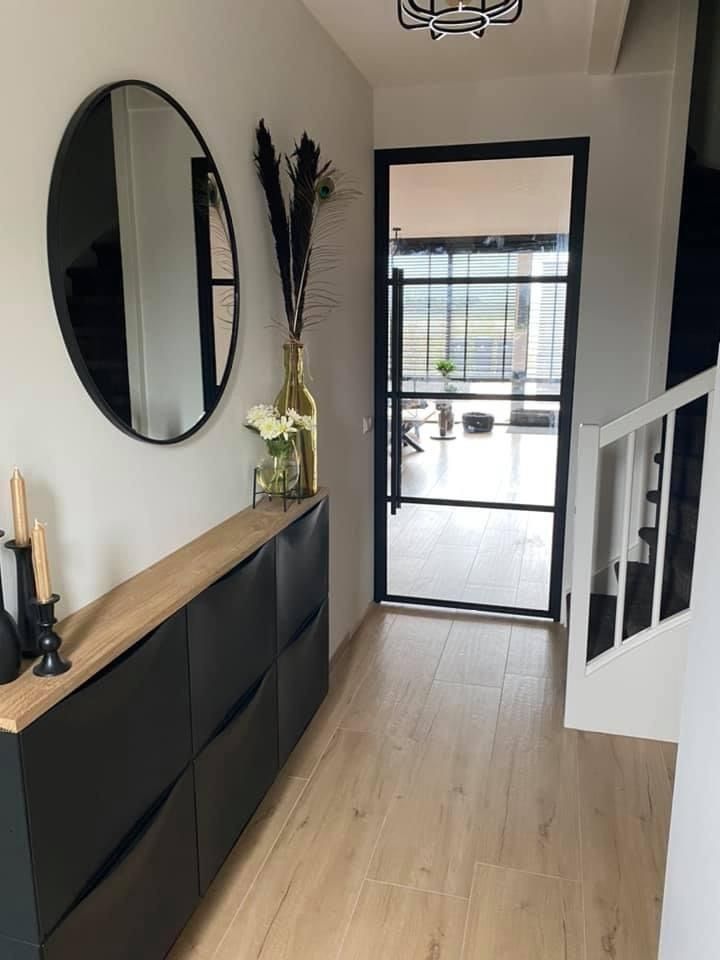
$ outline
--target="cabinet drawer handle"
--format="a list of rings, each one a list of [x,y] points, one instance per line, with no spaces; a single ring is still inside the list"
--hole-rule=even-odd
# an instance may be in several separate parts
[[[213,731],[207,741],[208,744],[217,737],[252,706],[269,675],[272,667],[262,675],[241,698],[240,700],[233,705]]]
[[[320,617],[327,603],[327,598],[325,598],[319,607],[315,610],[307,617],[288,643],[285,648],[286,650],[293,646],[303,635]]]
[[[53,929],[57,929],[98,887],[112,875],[142,842],[153,826],[161,817],[175,789],[187,771],[183,771],[170,786],[161,795],[121,841],[117,848],[90,879],[80,892]],[[49,930],[48,935],[54,932]]]

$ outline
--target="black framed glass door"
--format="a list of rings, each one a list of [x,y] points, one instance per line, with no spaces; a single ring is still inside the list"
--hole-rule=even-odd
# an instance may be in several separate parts
[[[376,157],[376,599],[559,618],[573,386],[588,140],[382,151]],[[468,198],[451,193],[496,177],[501,192],[536,173],[558,194],[559,213],[548,231],[549,200],[514,213],[502,202],[494,213],[481,208],[468,219],[465,211],[450,209]],[[469,169],[471,163],[556,158],[556,165],[503,166]],[[437,210],[440,189],[449,210]],[[393,203],[393,184],[404,202]],[[561,196],[563,183],[567,193],[564,213]]]

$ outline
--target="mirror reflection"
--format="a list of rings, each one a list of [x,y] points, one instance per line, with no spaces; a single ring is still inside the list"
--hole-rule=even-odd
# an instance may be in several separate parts
[[[210,415],[218,402],[229,371],[236,337],[238,285],[233,231],[219,176],[204,143],[180,108],[154,88],[130,82],[102,92],[82,107],[66,132],[53,175],[49,217],[49,252],[54,295],[67,346],[82,380],[99,406],[120,427],[154,442],[173,442],[193,431]]]

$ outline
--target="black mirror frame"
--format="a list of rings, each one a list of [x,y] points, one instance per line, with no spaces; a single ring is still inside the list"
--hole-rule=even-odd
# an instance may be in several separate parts
[[[222,178],[206,141],[187,111],[169,93],[151,83],[134,78],[103,85],[84,100],[74,113],[63,134],[54,163],[50,184],[47,219],[47,246],[50,280],[53,298],[64,342],[73,365],[84,387],[98,408],[112,423],[126,434],[141,441],[157,445],[178,444],[190,438],[204,426],[217,409],[225,392],[233,368],[238,340],[240,292],[238,254],[232,216]],[[67,306],[64,275],[58,268],[60,246],[59,239],[59,217],[60,195],[66,156],[76,131],[99,101],[116,89],[134,86],[148,90],[169,103],[187,123],[207,157],[210,169],[214,173],[227,216],[227,225],[232,257],[234,280],[234,303],[231,340],[226,367],[212,407],[185,433],[169,439],[159,439],[145,436],[121,419],[110,407],[96,385],[78,345]]]

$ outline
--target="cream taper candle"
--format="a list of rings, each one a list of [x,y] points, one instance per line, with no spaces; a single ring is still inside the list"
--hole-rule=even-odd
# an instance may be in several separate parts
[[[33,566],[35,575],[37,598],[40,603],[49,602],[53,595],[51,584],[45,527],[36,520],[31,534]]]
[[[26,491],[24,478],[16,466],[10,479],[15,541],[17,545],[23,547],[28,545],[30,541],[27,510]]]

